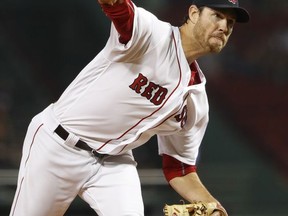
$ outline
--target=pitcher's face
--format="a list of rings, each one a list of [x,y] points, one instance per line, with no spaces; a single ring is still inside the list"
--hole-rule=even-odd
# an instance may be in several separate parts
[[[225,46],[232,32],[235,23],[236,17],[235,12],[231,9],[215,9],[204,7],[200,13],[198,21],[195,24],[194,30],[194,34],[196,38],[204,49],[212,53],[217,53],[221,51]]]

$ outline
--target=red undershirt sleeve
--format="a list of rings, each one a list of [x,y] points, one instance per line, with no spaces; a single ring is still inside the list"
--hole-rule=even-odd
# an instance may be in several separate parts
[[[125,44],[131,39],[133,30],[134,12],[134,8],[133,3],[129,0],[124,0],[124,2],[122,3],[117,3],[112,6],[112,5],[105,4],[101,4],[102,9],[106,15],[110,18],[113,23],[119,34],[120,35],[119,40],[120,43]]]
[[[179,177],[184,176],[192,172],[196,172],[196,165],[190,165],[183,163],[176,159],[168,155],[164,154],[162,156],[162,164],[163,172],[165,177],[168,182],[172,179],[176,177]]]

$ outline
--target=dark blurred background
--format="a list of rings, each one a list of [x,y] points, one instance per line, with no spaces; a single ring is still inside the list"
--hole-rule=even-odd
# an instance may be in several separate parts
[[[199,174],[206,186],[222,203],[233,216],[288,216],[288,197],[288,128],[287,124],[288,96],[288,0],[271,1],[267,0],[255,1],[241,0],[241,5],[247,8],[251,15],[251,22],[247,24],[236,24],[233,34],[227,46],[221,54],[207,57],[198,60],[208,80],[207,89],[210,105],[210,123],[200,151],[198,166]],[[95,0],[25,0],[0,0],[0,215],[7,215],[15,192],[17,172],[21,156],[22,144],[30,119],[57,98],[79,72],[103,47],[109,34],[110,23],[104,15]],[[147,216],[162,215],[162,206],[166,203],[178,203],[181,198],[165,183],[161,170],[161,159],[157,154],[156,137],[135,151],[142,183],[144,200]],[[180,24],[189,4],[189,0],[134,0],[136,4],[153,12],[161,19],[176,25]],[[83,201],[77,198],[72,204],[66,215],[95,215]]]

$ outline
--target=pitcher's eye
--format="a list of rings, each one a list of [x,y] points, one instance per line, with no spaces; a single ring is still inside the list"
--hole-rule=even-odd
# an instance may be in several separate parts
[[[214,17],[221,19],[223,19],[224,18],[222,14],[216,12],[212,15],[214,15]]]
[[[233,19],[227,19],[227,24],[229,28],[233,28],[235,23],[235,20]]]

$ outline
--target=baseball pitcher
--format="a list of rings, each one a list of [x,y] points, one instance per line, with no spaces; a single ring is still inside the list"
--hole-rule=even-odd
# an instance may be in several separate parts
[[[63,216],[76,196],[80,196],[100,216],[144,216],[144,210],[140,183],[132,150],[144,144],[154,135],[158,136],[159,154],[163,159],[163,171],[168,182],[174,190],[191,205],[165,205],[163,215],[228,215],[217,199],[213,197],[201,182],[197,174],[196,162],[200,145],[208,122],[208,102],[205,89],[206,79],[197,62],[198,58],[213,53],[219,53],[226,44],[232,32],[235,22],[249,22],[249,13],[239,6],[238,0],[191,0],[191,4],[187,10],[187,18],[181,26],[174,26],[161,20],[146,10],[137,6],[130,0],[97,0],[107,18],[111,20],[111,32],[106,44],[96,56],[77,76],[58,99],[34,117],[29,125],[24,142],[17,187],[13,204],[11,208],[10,216]]]

